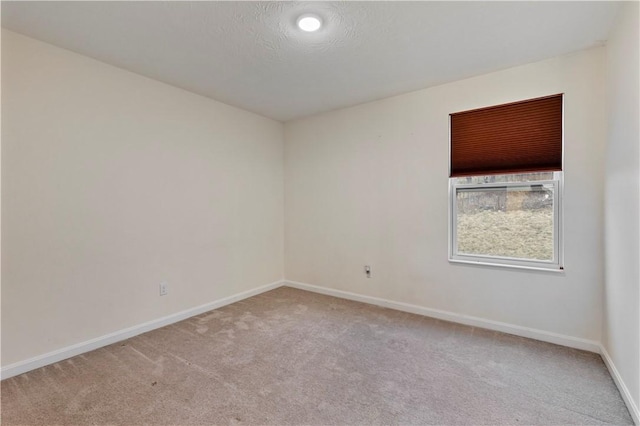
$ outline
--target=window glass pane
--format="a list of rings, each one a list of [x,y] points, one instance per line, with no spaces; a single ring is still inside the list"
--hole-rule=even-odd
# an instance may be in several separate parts
[[[473,176],[454,178],[456,184],[472,184],[495,183],[520,182],[525,182],[545,180],[554,180],[554,172],[539,172],[537,173],[510,174],[479,176]]]
[[[545,261],[553,261],[554,236],[553,185],[532,184],[514,187],[456,189],[457,216],[456,223],[457,254],[492,256]]]

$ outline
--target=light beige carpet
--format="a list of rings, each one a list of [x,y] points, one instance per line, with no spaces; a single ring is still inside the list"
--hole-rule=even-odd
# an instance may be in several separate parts
[[[176,424],[271,424],[353,425],[358,424],[632,424],[632,420],[599,355],[486,330],[459,325],[289,288],[280,288],[252,298],[2,382],[2,425],[64,424]]]

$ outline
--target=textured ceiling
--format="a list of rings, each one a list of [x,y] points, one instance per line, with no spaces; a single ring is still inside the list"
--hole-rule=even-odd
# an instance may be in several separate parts
[[[598,45],[605,41],[618,5],[614,2],[175,2],[10,2],[2,1],[2,25],[6,28],[164,82],[282,121],[385,97],[534,61]],[[305,33],[295,28],[295,19],[303,12],[314,12],[324,19],[326,26],[316,33]]]

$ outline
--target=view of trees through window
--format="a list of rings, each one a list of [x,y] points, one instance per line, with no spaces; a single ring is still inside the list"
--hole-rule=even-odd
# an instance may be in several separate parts
[[[553,172],[531,174],[520,174],[457,178],[457,185],[473,185],[473,187],[456,187],[456,206],[457,210],[456,227],[457,252],[463,254],[549,261],[554,260],[554,227],[553,184],[543,183],[538,184],[534,181],[553,180]],[[509,183],[504,186],[482,186],[496,183]]]

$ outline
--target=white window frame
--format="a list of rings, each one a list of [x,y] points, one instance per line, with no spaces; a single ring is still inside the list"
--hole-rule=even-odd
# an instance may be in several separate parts
[[[467,184],[457,184],[457,178],[449,178],[449,261],[455,263],[463,263],[481,265],[560,272],[564,272],[563,245],[563,217],[562,213],[563,183],[563,172],[554,172],[552,180],[536,180],[520,182]],[[457,252],[457,190],[462,189],[475,189],[479,190],[491,188],[529,188],[535,185],[552,185],[554,189],[553,193],[554,259],[549,261],[485,255],[477,255],[461,254]]]

